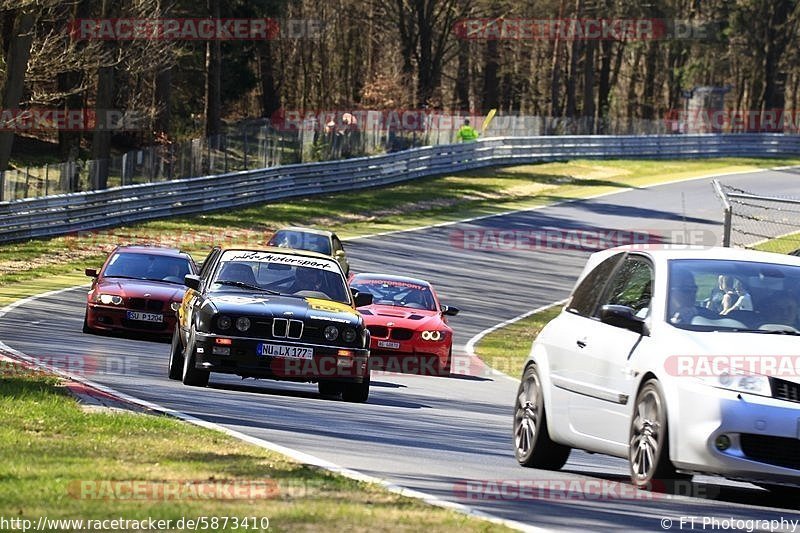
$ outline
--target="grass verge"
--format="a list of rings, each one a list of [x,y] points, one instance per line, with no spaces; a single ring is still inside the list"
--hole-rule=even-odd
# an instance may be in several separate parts
[[[770,252],[785,254],[789,253],[800,248],[800,232],[782,236],[759,244],[753,247],[755,249]]]
[[[42,515],[50,519],[85,519],[172,520],[173,528],[179,519],[206,517],[245,517],[268,518],[271,531],[293,531],[345,530],[354,531],[499,531],[505,528],[388,492],[380,486],[359,482],[291,461],[283,455],[241,442],[231,437],[165,417],[130,413],[85,412],[55,378],[24,371],[10,363],[0,363],[0,409],[4,414],[4,422],[0,427],[0,517],[38,520]],[[52,524],[46,530],[81,530],[75,524],[61,529]],[[231,521],[227,528],[219,527],[208,530],[234,531]]]
[[[635,161],[621,160],[599,161],[576,160],[567,162],[484,169],[461,174],[422,179],[387,187],[264,204],[233,210],[153,221],[133,226],[0,246],[0,287],[19,287],[0,292],[0,306],[14,298],[29,295],[29,291],[18,282],[30,282],[50,288],[57,288],[80,278],[83,267],[98,266],[114,245],[122,243],[147,243],[178,246],[201,257],[214,244],[230,244],[263,245],[276,227],[295,224],[327,227],[346,237],[397,230],[538,206],[561,200],[585,197],[631,187],[638,187],[714,173],[752,170],[792,164],[800,164],[800,160],[726,158],[720,159],[677,161]]]
[[[489,366],[510,376],[516,378],[521,376],[524,363],[530,351],[532,343],[543,327],[561,312],[563,305],[554,305],[548,308],[489,333],[479,341],[475,348],[475,354]]]

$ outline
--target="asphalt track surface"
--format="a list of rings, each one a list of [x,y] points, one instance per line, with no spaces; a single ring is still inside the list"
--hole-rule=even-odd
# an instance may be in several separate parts
[[[166,378],[168,344],[81,334],[86,289],[77,289],[34,300],[8,313],[0,322],[0,339],[13,348],[48,361],[82,365],[90,379],[133,396],[319,457],[338,465],[453,502],[468,505],[492,515],[547,529],[609,531],[663,531],[662,519],[671,519],[673,530],[692,530],[688,522],[680,523],[681,517],[696,517],[694,530],[703,530],[703,518],[750,520],[800,519],[798,497],[778,497],[751,485],[709,477],[697,477],[684,496],[666,498],[632,491],[627,484],[626,461],[574,450],[565,469],[554,473],[518,467],[512,454],[511,427],[516,381],[489,373],[479,361],[462,356],[455,362],[455,376],[449,378],[391,374],[375,375],[368,404],[354,404],[320,399],[315,385],[247,380],[213,374],[208,389],[189,388]],[[462,354],[465,341],[486,328],[534,308],[565,298],[587,257],[588,251],[507,249],[490,246],[480,251],[463,247],[463,232],[553,228],[595,231],[599,228],[630,230],[659,235],[692,230],[719,242],[722,212],[708,178],[623,192],[593,199],[444,226],[353,240],[345,244],[354,270],[412,275],[433,281],[443,301],[463,311],[450,321],[456,332],[456,352]],[[722,182],[777,195],[797,195],[797,169],[727,176]],[[546,493],[515,495],[516,484],[535,482],[552,489]],[[608,491],[599,497],[592,491],[598,482],[605,483]],[[503,481],[504,493],[494,492],[492,481]]]

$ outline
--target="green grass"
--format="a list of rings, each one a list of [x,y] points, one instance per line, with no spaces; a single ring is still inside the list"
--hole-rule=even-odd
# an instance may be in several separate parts
[[[783,254],[787,254],[799,248],[800,248],[800,232],[786,235],[759,244],[753,247],[758,250]]]
[[[532,342],[546,324],[561,312],[563,305],[555,305],[546,309],[487,334],[477,345],[475,349],[476,355],[482,359],[487,365],[512,377],[519,378],[522,373],[524,363],[530,352]]]
[[[416,180],[394,186],[257,205],[250,207],[187,217],[177,217],[109,230],[0,246],[0,287],[14,287],[21,282],[44,283],[47,287],[64,286],[62,281],[77,279],[85,267],[97,267],[114,245],[122,243],[154,243],[181,247],[201,258],[213,244],[263,246],[276,228],[286,225],[309,225],[330,228],[344,237],[396,230],[537,206],[559,201],[709,174],[799,164],[800,160],[772,159],[725,159],[675,161],[579,161],[486,169],[461,174]],[[0,293],[0,304],[15,296],[13,288]],[[19,297],[28,294],[20,289]]]
[[[269,518],[271,529],[278,531],[350,530],[355,531],[496,531],[504,528],[388,492],[379,486],[355,481],[291,461],[284,456],[239,441],[225,435],[165,417],[130,413],[85,412],[54,378],[21,371],[7,363],[0,363],[0,409],[4,414],[0,432],[0,516],[30,519],[47,518],[104,519],[118,518],[143,519],[149,517],[175,520],[203,516],[252,516]],[[246,499],[130,497],[129,493],[111,491],[112,484],[148,483],[154,487],[182,487],[184,482],[214,484],[221,488],[231,481],[245,488]],[[180,494],[191,494],[186,488]]]

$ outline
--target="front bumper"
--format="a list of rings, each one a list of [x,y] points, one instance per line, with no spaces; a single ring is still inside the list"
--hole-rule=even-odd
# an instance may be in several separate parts
[[[371,368],[378,371],[420,375],[442,375],[442,369],[447,365],[451,347],[449,342],[427,342],[423,343],[419,341],[396,341],[389,339],[383,339],[372,337],[371,342]]]
[[[86,320],[89,327],[96,330],[111,332],[124,332],[147,333],[155,335],[172,335],[177,319],[175,312],[171,310],[155,312],[144,311],[137,309],[129,309],[124,307],[92,303],[87,303],[87,309]],[[163,315],[163,322],[150,322],[131,320],[127,318],[128,311],[143,312]],[[169,302],[164,306],[169,308]]]
[[[195,336],[195,364],[196,368],[219,373],[233,374],[248,377],[307,382],[326,381],[348,383],[361,383],[369,379],[369,363],[370,351],[366,349],[300,343],[266,339],[227,336],[197,332]],[[313,349],[313,357],[308,359],[259,355],[258,346],[264,343],[281,346]],[[225,344],[219,344],[224,339]]]
[[[728,478],[754,482],[795,485],[800,486],[800,403],[718,389],[700,384],[680,387],[678,415],[672,422],[676,437],[672,453],[675,466],[683,470],[717,474]],[[718,447],[720,436],[724,446]]]

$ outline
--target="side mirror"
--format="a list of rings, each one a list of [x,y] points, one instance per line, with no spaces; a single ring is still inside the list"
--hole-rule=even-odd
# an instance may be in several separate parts
[[[601,322],[614,326],[630,330],[641,335],[645,334],[645,320],[636,316],[633,309],[627,306],[617,305],[603,305],[600,311],[600,318]]]
[[[96,278],[98,277],[98,273],[97,269],[91,268],[86,268],[85,271],[85,275],[89,277]]]
[[[344,250],[336,250],[334,255],[336,256],[334,257],[340,258],[345,256],[345,254]]]
[[[373,302],[373,295],[368,292],[359,292],[354,292],[355,307],[362,307],[371,305]]]
[[[191,289],[195,290],[199,290],[200,284],[200,278],[198,275],[188,274],[184,276],[184,284]]]
[[[459,313],[460,309],[456,307],[452,306],[443,305],[442,308],[442,314],[448,316],[455,316]]]

